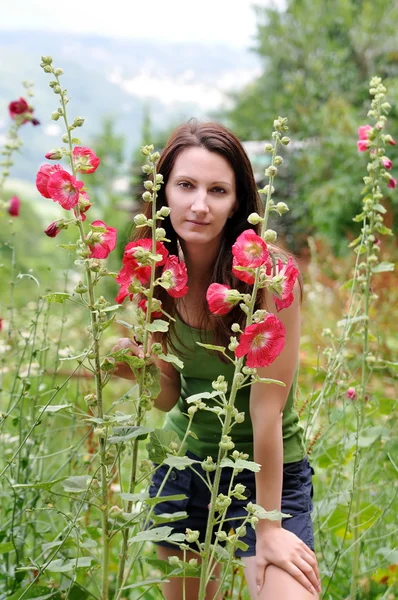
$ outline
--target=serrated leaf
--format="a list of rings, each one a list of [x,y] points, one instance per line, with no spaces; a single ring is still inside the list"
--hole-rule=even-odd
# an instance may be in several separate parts
[[[85,475],[82,476],[73,476],[69,477],[63,481],[62,486],[66,492],[78,493],[87,492],[88,484],[92,477]]]
[[[162,354],[157,355],[159,356],[157,357],[166,362],[175,364],[175,365],[181,369],[183,369],[184,365],[184,363],[176,356],[172,354],[168,354],[166,355],[162,353]]]
[[[200,462],[196,460],[194,460],[186,456],[168,456],[163,462],[163,464],[165,464],[178,470],[183,470],[192,465],[193,464]]]
[[[57,559],[50,562],[46,569],[47,570],[53,572],[66,572],[81,568],[87,568],[91,566],[92,558],[90,557],[80,557],[77,559]]]
[[[376,265],[371,269],[372,273],[374,273],[389,272],[394,271],[395,267],[394,263],[384,261]]]
[[[154,321],[146,326],[146,329],[151,332],[167,332],[169,328],[169,323],[166,321],[159,319],[155,319]]]
[[[50,293],[43,296],[43,299],[45,299],[50,303],[55,303],[53,302],[59,303],[63,303],[67,300],[70,299],[70,294],[66,293],[58,292],[52,292],[54,293]]]
[[[121,443],[133,440],[137,438],[143,440],[147,437],[150,432],[154,430],[152,428],[137,426],[122,426],[118,427],[113,427],[113,435],[108,438],[109,443]]]
[[[170,452],[170,444],[173,443],[177,444],[177,447],[180,448],[181,442],[176,432],[174,431],[168,431],[160,429],[156,429],[150,433],[149,442],[146,446],[150,460],[157,464],[161,464],[168,456]]]

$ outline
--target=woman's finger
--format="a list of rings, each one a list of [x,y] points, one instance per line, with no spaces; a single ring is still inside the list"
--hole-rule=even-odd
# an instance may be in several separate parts
[[[318,563],[314,552],[304,544],[304,551],[302,555],[301,554],[302,558],[308,562],[314,570],[315,573],[318,579],[318,583],[320,586],[320,577]]]
[[[315,585],[313,585],[312,581],[304,571],[293,563],[289,562],[285,569],[295,579],[305,588],[314,595],[318,586],[315,579]],[[310,565],[301,559],[303,564],[304,563],[308,566]],[[311,569],[311,570],[313,574],[313,570]]]
[[[318,576],[313,566],[306,560],[300,557],[296,557],[295,564],[306,577],[307,579],[307,585],[309,581],[312,587],[318,591],[320,590],[320,584]]]

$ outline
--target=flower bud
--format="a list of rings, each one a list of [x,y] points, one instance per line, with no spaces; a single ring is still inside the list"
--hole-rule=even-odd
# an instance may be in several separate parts
[[[212,382],[212,385],[213,389],[222,393],[227,393],[228,388],[228,384],[225,380],[225,377],[220,375],[221,376],[218,376],[217,380]]]
[[[193,417],[196,412],[198,411],[198,407],[196,406],[190,406],[187,411],[188,415],[192,417]]]
[[[351,387],[347,389],[346,395],[349,400],[355,400],[357,396],[357,395],[356,391],[354,387]]]
[[[243,412],[238,412],[235,416],[235,422],[239,424],[244,422],[245,418],[245,413]]]
[[[45,65],[43,68],[43,69],[46,73],[50,73],[54,70],[53,69],[50,65]]]
[[[57,121],[59,119],[60,115],[58,111],[54,111],[53,113],[52,111],[51,118],[52,120]]]
[[[272,144],[270,143],[266,143],[264,149],[265,152],[268,153],[272,153],[274,149]]]
[[[62,91],[60,86],[59,85],[55,85],[53,89],[54,89],[54,93],[59,94],[61,94],[61,90]],[[43,69],[46,70],[46,68]]]
[[[282,157],[278,155],[279,156],[275,156],[274,160],[274,164],[278,166],[282,164],[283,163],[283,159]]]
[[[291,141],[289,137],[285,136],[280,139],[282,140],[280,140],[283,145],[288,145],[290,142]]]
[[[231,330],[235,333],[241,332],[241,329],[239,324],[237,323],[233,323],[231,327]]]
[[[115,505],[109,509],[109,515],[112,519],[113,518],[123,515],[123,511],[119,506]]]
[[[101,370],[106,371],[110,371],[114,369],[116,363],[115,358],[106,356],[103,360],[100,366]]]
[[[224,450],[232,450],[235,446],[235,445],[230,436],[226,435],[223,435],[221,440],[219,443],[219,447]]]
[[[188,564],[192,567],[196,567],[198,564],[198,560],[193,558],[189,560]]]
[[[63,154],[61,150],[59,149],[54,149],[45,154],[45,158],[49,160],[59,160],[62,158]]]
[[[170,208],[166,206],[162,206],[160,210],[158,211],[160,216],[165,217],[169,216],[171,209]]]
[[[237,338],[233,336],[231,336],[230,339],[230,344],[228,345],[228,349],[233,352],[235,351],[239,344]]]
[[[135,225],[139,226],[146,225],[147,223],[147,219],[145,215],[141,213],[141,214],[136,215],[133,220],[134,220]]]
[[[199,535],[200,535],[199,531],[195,530],[194,531],[188,528],[187,528],[185,532],[185,538],[188,543],[194,543],[199,539]]]
[[[215,534],[218,540],[222,542],[226,541],[227,537],[227,533],[225,531],[221,530]]]
[[[269,243],[273,243],[275,242],[277,238],[277,234],[276,231],[269,229],[265,231],[263,237],[264,241],[268,242]]]
[[[180,560],[178,557],[179,556],[169,556],[168,559],[169,564],[173,566],[179,566],[181,561]]]
[[[201,465],[204,471],[209,472],[216,470],[216,465],[214,462],[212,457],[210,456],[208,456],[206,460],[201,463]]]
[[[155,232],[156,241],[160,241],[164,240],[165,236],[166,236],[166,232],[164,228],[156,228],[156,234]]]
[[[144,173],[145,174],[149,174],[153,172],[154,168],[150,165],[147,164],[142,166],[142,170]]]
[[[262,217],[255,212],[253,213],[251,213],[247,219],[248,222],[253,225],[256,225],[263,222],[264,220]]]
[[[51,56],[42,56],[41,59],[43,64],[46,65],[51,65],[53,60]]]
[[[144,200],[146,202],[151,202],[152,200],[152,194],[148,191],[147,191],[142,194],[143,201]]]
[[[154,186],[153,182],[150,180],[146,180],[144,183],[144,188],[147,190],[152,190]]]
[[[89,407],[94,406],[97,404],[96,394],[92,393],[90,394],[85,395],[84,399],[87,404]]]
[[[277,175],[278,171],[277,167],[273,165],[270,165],[265,171],[265,176],[268,177],[273,177]]]
[[[289,209],[286,203],[282,202],[278,202],[275,207],[276,211],[281,215],[289,211]]]
[[[156,184],[162,184],[163,182],[163,175],[161,174],[156,174],[155,181]]]
[[[64,72],[62,68],[57,68],[54,70],[54,74],[57,76],[60,76],[64,74]]]
[[[84,123],[85,119],[81,117],[76,117],[73,122],[72,125],[75,127],[81,127]]]
[[[66,134],[63,134],[61,138],[64,143],[68,143],[69,140],[68,135],[69,134],[64,133]]]
[[[81,281],[79,281],[79,282],[74,289],[74,292],[78,294],[83,294],[88,292],[88,289],[86,285]]]

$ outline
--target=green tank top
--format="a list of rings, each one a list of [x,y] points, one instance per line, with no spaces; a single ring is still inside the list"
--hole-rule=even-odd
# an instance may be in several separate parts
[[[181,440],[184,436],[189,422],[187,414],[188,405],[186,400],[189,396],[203,392],[212,392],[212,381],[216,380],[219,375],[223,375],[228,383],[227,397],[231,388],[234,371],[233,363],[224,363],[195,342],[212,343],[212,332],[200,330],[186,325],[177,314],[175,327],[177,334],[185,346],[181,344],[176,340],[172,340],[184,365],[183,369],[175,368],[181,373],[181,396],[172,410],[167,413],[164,428],[168,430],[174,430]],[[196,437],[188,436],[187,440],[188,450],[204,460],[208,455],[217,458],[221,433],[221,423],[214,413],[199,409],[194,416],[191,428]],[[300,461],[305,455],[303,439],[303,429],[299,422],[299,418],[294,407],[297,379],[297,372],[283,412],[283,435],[284,463]],[[239,412],[245,412],[245,419],[243,423],[235,424],[230,435],[235,443],[235,450],[249,454],[249,460],[253,460],[253,432],[249,409],[250,386],[238,390],[235,402],[235,406]],[[213,399],[205,399],[205,403],[209,406],[217,406]],[[263,384],[265,402],[267,393],[267,384]]]

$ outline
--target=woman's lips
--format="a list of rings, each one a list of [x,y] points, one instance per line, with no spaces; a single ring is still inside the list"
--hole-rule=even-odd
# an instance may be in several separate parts
[[[192,220],[188,220],[187,222],[195,225],[201,226],[205,226],[209,225],[209,223],[196,221]]]

